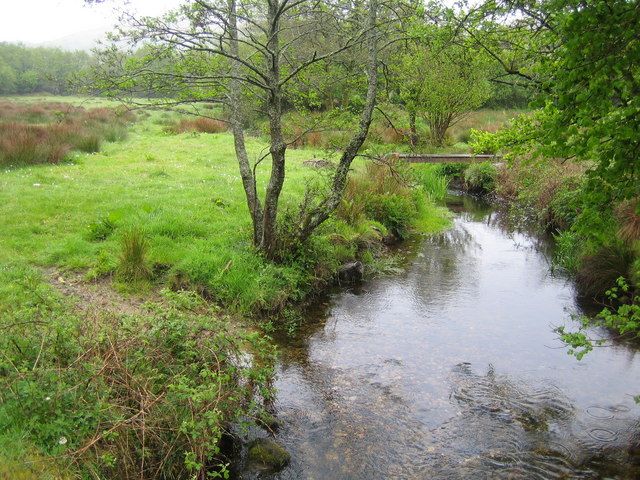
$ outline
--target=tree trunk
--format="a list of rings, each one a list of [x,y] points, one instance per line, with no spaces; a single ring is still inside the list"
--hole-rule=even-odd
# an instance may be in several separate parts
[[[448,115],[437,115],[430,117],[428,121],[430,130],[430,136],[432,144],[436,146],[442,146],[444,143],[446,132],[450,125],[451,121],[451,117]]]
[[[410,138],[410,143],[412,147],[416,147],[418,142],[418,138],[416,124],[416,114],[415,110],[411,109],[409,111],[409,116]]]
[[[282,96],[280,82],[280,53],[279,35],[280,23],[279,19],[280,13],[280,2],[276,0],[269,0],[268,17],[268,22],[270,26],[270,35],[267,48],[271,55],[269,67],[268,83],[271,90],[268,99],[268,111],[270,135],[270,153],[272,161],[271,173],[265,196],[262,232],[263,236],[259,247],[268,257],[273,258],[277,253],[278,244],[277,231],[277,218],[279,198],[285,178],[285,164],[286,144],[283,137],[282,128]]]
[[[242,114],[240,110],[242,85],[238,78],[240,78],[240,65],[238,61],[232,61],[233,77],[229,84],[229,99],[231,108],[230,115],[231,125],[234,138],[234,145],[246,198],[252,221],[253,231],[253,243],[257,246],[262,241],[263,231],[262,220],[263,216],[261,203],[257,194],[256,181],[251,169],[245,142]],[[234,56],[239,57],[238,33],[236,11],[236,0],[228,0],[230,45],[231,52]]]
[[[327,198],[323,200],[319,206],[304,215],[299,230],[299,241],[306,241],[314,230],[332,214],[341,202],[346,184],[351,164],[366,139],[376,103],[378,80],[378,32],[376,32],[378,0],[370,0],[366,28],[367,35],[368,65],[367,71],[368,79],[368,87],[365,105],[361,115],[358,129],[341,155],[340,161],[334,173],[331,190]]]

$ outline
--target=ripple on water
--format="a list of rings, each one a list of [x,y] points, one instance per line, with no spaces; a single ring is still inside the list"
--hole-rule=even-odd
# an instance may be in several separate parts
[[[602,442],[611,442],[615,440],[617,436],[616,433],[610,430],[602,428],[594,428],[588,431],[588,435],[595,440]]]
[[[596,406],[591,406],[585,410],[588,415],[596,419],[613,419],[614,415],[613,411],[609,408],[602,407]]]

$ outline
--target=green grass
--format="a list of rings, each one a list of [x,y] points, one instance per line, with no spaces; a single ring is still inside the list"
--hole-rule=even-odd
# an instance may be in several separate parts
[[[128,140],[118,143],[106,143],[98,154],[74,154],[72,164],[33,166],[3,171],[0,175],[0,264],[21,260],[32,265],[84,271],[93,277],[115,272],[120,254],[123,235],[132,228],[142,230],[148,242],[148,257],[152,270],[164,272],[159,282],[178,287],[194,287],[228,307],[244,312],[276,309],[289,300],[299,300],[309,289],[314,279],[299,264],[273,265],[263,260],[252,249],[250,224],[230,134],[166,134],[160,120],[173,115],[154,111],[149,117],[133,126]],[[293,207],[300,201],[307,182],[321,173],[302,165],[303,161],[322,154],[312,150],[289,150],[288,155],[288,170],[282,197],[282,208]],[[334,268],[353,257],[353,249],[317,239],[314,246]],[[267,145],[252,137],[248,142],[249,153],[256,159]],[[333,232],[350,228],[335,220],[322,229],[326,239]],[[264,189],[269,169],[267,161],[259,167],[259,188]],[[442,228],[442,222],[420,222],[425,230]]]
[[[0,480],[70,480],[78,478],[73,473],[61,466],[51,459],[40,454],[20,432],[16,431],[8,431],[0,433]]]

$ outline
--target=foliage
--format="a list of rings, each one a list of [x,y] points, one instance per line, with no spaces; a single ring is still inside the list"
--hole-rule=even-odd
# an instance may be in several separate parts
[[[429,126],[431,141],[434,145],[443,145],[447,129],[475,109],[481,106],[491,96],[491,87],[487,77],[487,60],[480,52],[454,46],[441,47],[437,45],[429,47],[419,45],[404,54],[398,67],[398,84],[401,99],[409,112],[424,117]]]
[[[594,325],[605,327],[623,335],[629,334],[638,337],[640,330],[640,296],[636,295],[624,277],[619,277],[611,288],[606,291],[606,296],[610,303],[594,319],[582,318],[580,329],[576,332],[569,332],[562,326],[556,329],[562,339],[570,348],[568,352],[580,360],[596,346],[604,345],[604,341],[600,339],[591,339],[586,331]]]
[[[470,140],[469,143],[474,154],[497,154],[501,147],[501,144],[498,137],[495,133],[475,129],[471,129],[469,133]]]
[[[350,167],[365,142],[375,106],[378,81],[378,40],[398,24],[394,17],[400,9],[390,9],[376,0],[353,4],[336,1],[318,3],[304,0],[291,3],[284,1],[259,2],[235,1],[187,2],[161,18],[126,16],[112,44],[101,52],[91,81],[111,96],[126,99],[129,103],[140,104],[139,94],[147,95],[155,105],[187,105],[198,116],[198,103],[216,104],[224,107],[235,139],[234,146],[253,230],[253,245],[272,261],[280,257],[279,247],[289,239],[279,239],[278,211],[287,168],[287,140],[282,126],[285,109],[291,101],[300,109],[306,106],[317,109],[319,104],[308,80],[313,71],[337,70],[334,63],[342,61],[355,65],[350,70],[361,85],[356,104],[359,117],[355,129],[351,131],[331,179],[312,202],[310,193],[301,207],[298,227],[291,232],[301,241],[306,241],[321,224],[327,221],[340,202]],[[257,159],[250,159],[246,146],[246,128],[255,111],[268,119],[269,149]],[[266,190],[258,189],[259,164],[269,157],[271,162]],[[385,21],[378,20],[384,13]]]
[[[88,53],[79,51],[69,52],[56,48],[30,47],[20,44],[15,44],[0,42],[0,94],[4,95],[21,94],[28,94],[36,92],[46,92],[59,95],[75,93],[76,89],[73,83],[73,78],[89,65],[91,58]]]
[[[625,0],[609,2],[602,0],[586,2],[553,0],[528,4],[492,1],[470,14],[470,19],[480,13],[466,30],[476,42],[499,59],[504,68],[504,81],[520,82],[532,88],[536,96],[537,111],[514,121],[512,126],[497,135],[496,142],[513,156],[523,156],[533,162],[547,163],[549,159],[567,159],[583,165],[587,179],[581,199],[580,212],[572,226],[574,239],[583,244],[579,249],[582,257],[595,254],[599,249],[611,247],[616,242],[612,234],[619,230],[613,221],[617,203],[635,200],[640,194],[640,183],[637,166],[637,153],[640,148],[640,120],[638,116],[640,83],[637,66],[640,56],[640,44],[634,34],[640,25],[640,10]]]
[[[150,304],[144,313],[126,317],[104,312],[72,313],[65,302],[30,269],[21,266],[1,269],[0,304],[3,334],[0,343],[1,396],[0,425],[1,429],[20,429],[27,440],[45,453],[75,463],[88,472],[113,478],[179,478],[225,470],[220,441],[230,424],[258,417],[263,400],[271,397],[270,380],[273,370],[273,352],[265,338],[256,333],[231,330],[228,323],[193,294],[166,293],[160,304]]]
[[[482,193],[492,192],[495,188],[497,173],[496,167],[491,162],[484,162],[480,163],[472,163],[464,170],[463,178],[466,189],[473,192]]]

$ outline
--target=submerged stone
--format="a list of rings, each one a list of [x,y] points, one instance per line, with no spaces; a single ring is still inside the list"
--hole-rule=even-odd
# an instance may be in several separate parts
[[[364,266],[361,261],[356,261],[345,264],[339,269],[338,274],[338,278],[340,283],[356,283],[361,281],[363,277],[364,273]]]
[[[261,438],[255,440],[250,443],[248,453],[248,462],[251,468],[267,471],[278,471],[285,467],[290,462],[290,454],[278,443],[270,439]]]

